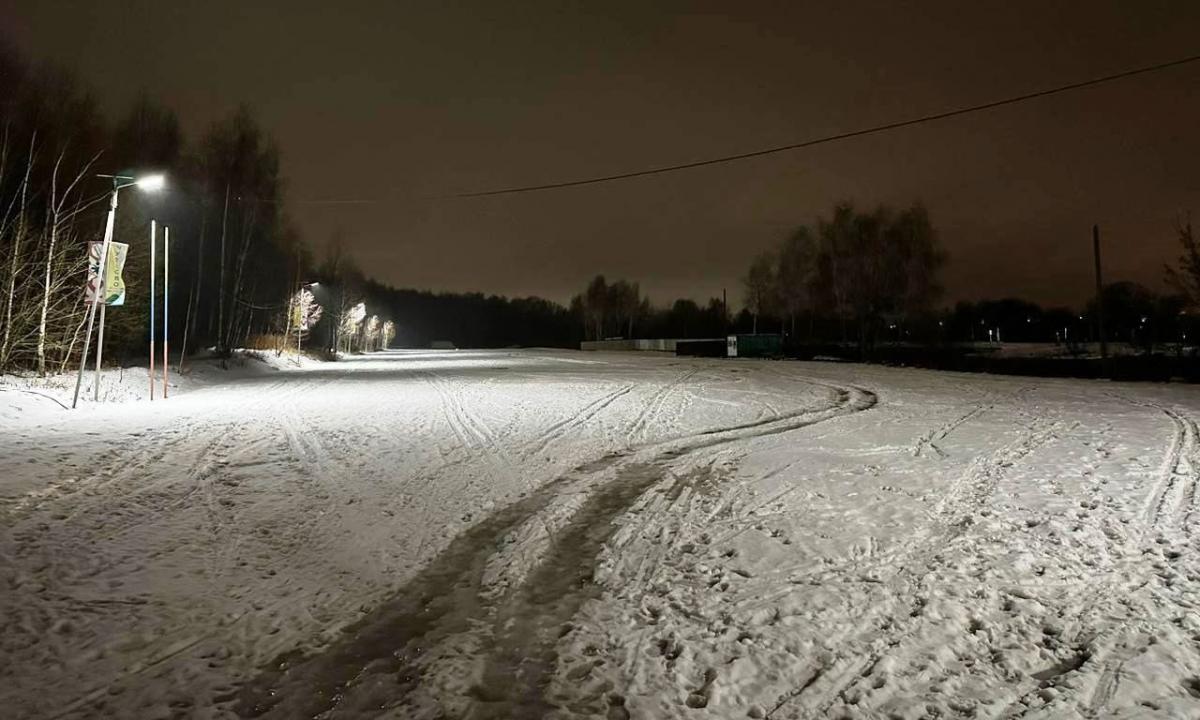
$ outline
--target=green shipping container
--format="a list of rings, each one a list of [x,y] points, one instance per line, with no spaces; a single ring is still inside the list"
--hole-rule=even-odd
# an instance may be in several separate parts
[[[782,355],[782,336],[778,334],[742,334],[727,336],[727,357],[778,357]]]

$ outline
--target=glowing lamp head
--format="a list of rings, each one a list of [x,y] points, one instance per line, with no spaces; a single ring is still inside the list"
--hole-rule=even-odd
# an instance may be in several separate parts
[[[154,174],[141,177],[135,183],[139,189],[149,192],[154,192],[162,190],[165,186],[165,176],[161,174]]]

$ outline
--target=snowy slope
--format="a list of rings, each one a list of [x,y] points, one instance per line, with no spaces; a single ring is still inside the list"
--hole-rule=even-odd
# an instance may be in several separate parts
[[[0,704],[23,717],[557,717],[1196,717],[1200,712],[1200,543],[1197,539],[1200,393],[1189,387],[1000,378],[855,366],[527,351],[388,353],[183,387],[167,402],[102,405],[83,411],[0,412]]]

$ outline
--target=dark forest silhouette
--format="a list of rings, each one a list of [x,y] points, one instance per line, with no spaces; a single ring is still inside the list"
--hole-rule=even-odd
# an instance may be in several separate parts
[[[144,94],[112,124],[101,116],[91,90],[62,68],[29,61],[0,45],[0,372],[17,367],[54,372],[79,363],[84,306],[81,293],[86,242],[101,239],[110,184],[96,174],[166,172],[169,190],[158,195],[122,190],[114,240],[129,243],[127,304],[108,314],[107,359],[128,363],[145,357],[148,320],[148,224],[152,218],[172,228],[170,309],[174,346],[180,353],[211,346],[220,354],[240,346],[300,342],[312,350],[368,350],[386,346],[423,347],[440,340],[462,347],[544,346],[577,347],[580,340],[635,337],[718,338],[729,333],[782,333],[790,345],[838,343],[855,347],[866,357],[877,344],[1011,341],[1081,343],[1096,339],[1094,300],[1081,310],[1046,308],[1016,298],[941,306],[940,271],[947,261],[930,215],[923,207],[861,209],[843,202],[813,224],[798,227],[773,248],[750,258],[733,314],[724,298],[680,299],[656,307],[633,280],[595,276],[567,306],[548,300],[392,288],[378,283],[356,267],[338,238],[314,253],[288,217],[278,149],[247,107],[240,107],[193,139],[184,137],[174,111]],[[1148,352],[1166,345],[1194,344],[1196,311],[1200,306],[1200,250],[1190,224],[1178,227],[1182,256],[1166,272],[1172,293],[1162,294],[1133,283],[1115,281],[1103,290],[1108,337]],[[288,308],[304,287],[323,310],[314,327],[297,329]]]

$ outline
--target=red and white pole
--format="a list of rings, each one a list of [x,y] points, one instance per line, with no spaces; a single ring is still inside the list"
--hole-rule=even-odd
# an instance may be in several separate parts
[[[163,381],[163,398],[166,399],[168,395],[168,370],[169,338],[168,334],[169,324],[169,227],[164,226],[164,238],[163,269],[164,277],[163,284],[164,288],[163,331],[162,335],[163,347],[162,363]]]
[[[155,390],[155,359],[156,353],[155,330],[156,326],[155,309],[156,302],[155,293],[156,259],[156,220],[150,220],[150,236],[149,240],[150,260],[149,323],[149,395],[151,402],[154,398]]]

